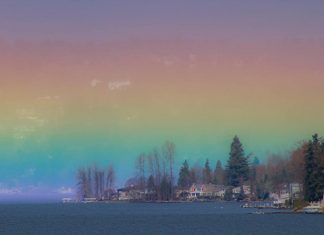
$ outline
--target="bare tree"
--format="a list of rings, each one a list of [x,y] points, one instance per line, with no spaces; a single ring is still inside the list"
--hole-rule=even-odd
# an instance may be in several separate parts
[[[149,153],[147,156],[148,167],[149,175],[153,177],[154,180],[155,173],[156,175],[154,160],[154,155],[153,153]]]
[[[153,151],[153,159],[155,171],[155,176],[154,174],[156,190],[158,199],[160,200],[161,198],[161,192],[160,188],[161,182],[161,173],[160,154],[157,148],[156,147]]]
[[[112,198],[111,197],[111,191],[113,190],[115,183],[115,173],[114,169],[112,165],[109,165],[107,170],[106,185],[107,190],[108,194],[108,199]]]
[[[92,189],[93,188],[92,185],[92,171],[91,167],[88,167],[87,170],[87,197],[91,197],[93,196]]]
[[[135,166],[136,168],[137,175],[138,181],[138,185],[140,189],[144,189],[145,187],[145,154],[143,153],[137,157]]]
[[[95,166],[93,171],[94,173],[94,194],[95,198],[97,198],[98,200],[99,196],[99,172],[98,168]]]
[[[105,186],[104,177],[104,171],[100,170],[98,171],[99,183],[99,198],[102,199],[103,199],[104,195],[104,184]]]
[[[162,147],[163,154],[165,162],[167,165],[167,166],[169,173],[169,177],[171,192],[171,199],[173,199],[173,192],[174,180],[173,171],[174,167],[175,149],[175,144],[169,141],[166,141],[164,145]]]
[[[79,200],[82,200],[87,197],[87,179],[86,172],[84,168],[80,168],[78,171],[77,175],[77,179],[78,195]]]
[[[293,182],[297,182],[301,184],[304,183],[304,175],[305,163],[304,161],[305,153],[307,149],[307,143],[301,142],[297,148],[298,149],[293,150],[290,155],[290,160],[288,164],[288,169],[290,174],[291,179]]]

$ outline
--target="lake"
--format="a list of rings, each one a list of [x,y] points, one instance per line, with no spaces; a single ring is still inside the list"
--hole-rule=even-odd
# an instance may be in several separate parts
[[[232,202],[228,203],[224,202],[211,202],[209,203],[113,203],[73,204],[4,204],[0,205],[0,234],[44,234],[48,235],[53,234],[145,234],[153,235],[166,234],[178,234],[182,235],[195,234],[263,234],[261,235],[286,234],[302,235],[309,234],[324,234],[324,215],[288,214],[249,214],[258,210],[252,209],[241,208],[239,203]],[[270,212],[268,209],[263,212]]]

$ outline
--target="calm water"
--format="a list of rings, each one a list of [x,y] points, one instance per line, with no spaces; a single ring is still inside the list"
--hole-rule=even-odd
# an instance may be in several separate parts
[[[222,203],[192,203],[170,204],[151,204],[131,203],[109,204],[22,204],[0,205],[0,234],[109,234],[147,234],[151,235],[168,234],[179,234],[183,235],[194,234],[263,234],[261,235],[286,234],[302,235],[311,234],[324,234],[324,216],[320,215],[286,214],[248,214],[257,210],[253,209],[242,209],[238,203]]]

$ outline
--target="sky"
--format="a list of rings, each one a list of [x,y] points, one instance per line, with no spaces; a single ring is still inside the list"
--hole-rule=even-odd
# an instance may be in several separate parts
[[[176,144],[176,165],[188,158],[190,164],[203,164],[207,157],[214,166],[219,158],[225,165],[232,137],[239,135],[247,154],[252,153],[263,161],[270,153],[286,153],[316,132],[323,135],[324,101],[324,1],[275,0],[269,1],[166,0],[162,1],[137,0],[91,0],[55,0],[1,0],[0,5],[0,201],[9,198],[42,198],[61,197],[72,194],[75,187],[75,172],[78,167],[93,164],[104,165],[113,164],[117,172],[117,185],[121,187],[126,179],[133,174],[134,162],[139,153],[148,152],[169,140]]]

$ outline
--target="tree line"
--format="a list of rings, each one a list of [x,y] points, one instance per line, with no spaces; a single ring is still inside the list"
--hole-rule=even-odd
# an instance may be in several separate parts
[[[174,143],[167,141],[159,148],[155,148],[152,152],[139,154],[135,162],[135,171],[133,176],[127,180],[125,186],[146,192],[147,200],[174,200],[176,190],[188,190],[192,184],[210,184],[223,185],[229,187],[241,187],[244,185],[250,185],[251,191],[252,199],[259,200],[263,200],[269,197],[271,192],[279,192],[288,185],[292,183],[297,183],[303,186],[303,196],[306,201],[318,201],[323,197],[324,189],[324,141],[315,134],[309,142],[304,141],[300,143],[290,152],[283,154],[270,154],[262,164],[257,157],[252,154],[246,154],[243,145],[238,136],[234,137],[230,147],[229,157],[224,168],[221,161],[217,160],[215,167],[211,167],[209,159],[206,160],[203,166],[198,165],[190,166],[189,161],[185,159],[178,172],[175,172],[175,165],[176,147]],[[105,194],[113,189],[115,180],[115,173],[113,167],[111,166],[105,171],[96,167],[90,168],[81,168],[78,172],[78,182],[79,196],[82,198],[88,197],[103,198]]]

